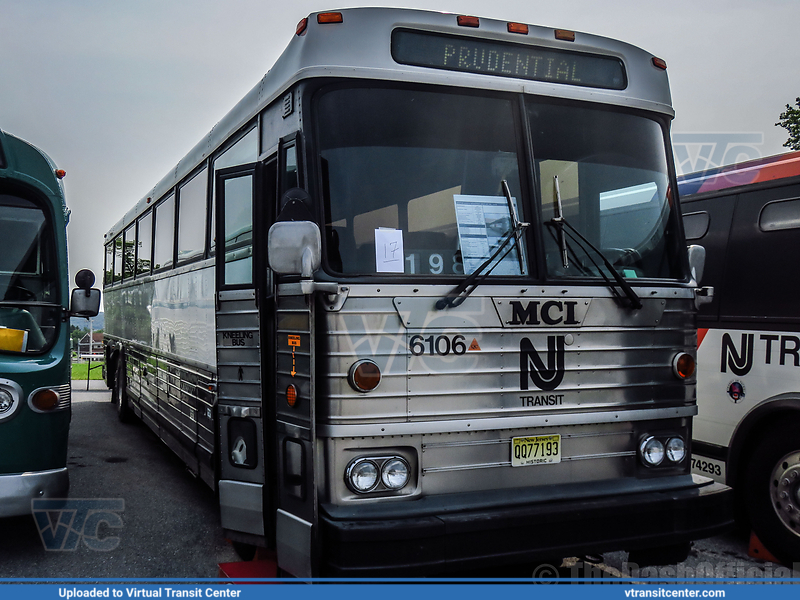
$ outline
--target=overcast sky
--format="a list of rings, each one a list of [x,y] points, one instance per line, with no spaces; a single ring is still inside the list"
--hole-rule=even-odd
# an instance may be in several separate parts
[[[294,34],[296,23],[310,12],[340,8],[329,0],[192,0],[0,0],[0,128],[42,147],[67,174],[64,182],[72,215],[68,231],[71,274],[86,266],[101,277],[103,234],[161,179],[269,69]],[[782,153],[787,131],[774,126],[781,111],[800,94],[800,46],[797,42],[800,4],[797,0],[726,1],[718,0],[609,0],[421,0],[386,4],[461,13],[588,32],[617,38],[641,47],[667,61],[676,113],[672,138],[691,141],[679,162],[687,172],[700,165],[696,158],[702,144],[728,143],[720,134],[750,134],[743,157]],[[716,154],[727,162],[736,160],[737,152],[724,153],[720,145]]]

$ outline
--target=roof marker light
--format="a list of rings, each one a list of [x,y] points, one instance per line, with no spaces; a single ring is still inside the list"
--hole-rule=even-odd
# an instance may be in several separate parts
[[[662,59],[657,57],[653,57],[652,60],[652,64],[656,67],[660,69],[665,70],[667,69],[667,62]]]
[[[458,15],[457,18],[457,25],[465,27],[476,27],[476,28],[480,26],[480,22],[478,17],[462,15]]]
[[[308,24],[308,18],[306,17],[301,20],[298,24],[296,30],[296,35],[300,36],[301,35],[306,31]]]
[[[507,29],[509,33],[515,33],[517,34],[528,35],[529,31],[528,25],[520,23],[515,23],[509,22],[507,25]]]
[[[55,171],[55,175],[59,180],[64,178],[66,175],[66,171],[62,169],[58,169]]]
[[[555,38],[558,40],[573,42],[575,41],[575,35],[576,35],[574,31],[559,29],[555,29]]]
[[[317,16],[317,22],[320,24],[324,24],[343,23],[343,16],[341,12],[327,12],[325,13],[319,13]]]

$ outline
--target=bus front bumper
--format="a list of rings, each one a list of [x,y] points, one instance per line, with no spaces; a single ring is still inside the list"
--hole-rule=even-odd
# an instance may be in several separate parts
[[[336,510],[323,506],[320,517],[324,561],[321,567],[323,575],[336,577],[425,576],[495,565],[521,563],[621,550],[661,548],[719,534],[733,526],[733,491],[728,486],[695,476],[691,484],[683,488],[549,502],[519,503],[512,500],[504,507],[473,508],[398,518],[335,518]]]
[[[53,470],[6,475],[0,475],[0,518],[5,517],[27,515],[31,514],[31,500],[45,498],[65,498],[69,488],[69,477],[66,467]]]

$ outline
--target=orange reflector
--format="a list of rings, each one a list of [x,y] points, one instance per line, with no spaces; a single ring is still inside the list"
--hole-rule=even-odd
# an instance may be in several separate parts
[[[45,389],[36,392],[31,399],[31,403],[37,410],[44,411],[50,411],[57,407],[59,398],[58,393],[50,389]]]
[[[652,60],[652,64],[656,67],[660,69],[666,70],[667,68],[667,63],[662,59],[657,57],[653,57]]]
[[[681,379],[687,379],[694,374],[696,365],[694,357],[687,353],[682,353],[675,357],[674,364],[674,371],[677,377]]]
[[[461,15],[457,17],[457,23],[459,26],[470,27],[479,27],[480,25],[479,18],[472,16]]]
[[[55,171],[55,175],[59,180],[64,178],[66,175],[66,171],[62,169],[58,169]]]
[[[290,407],[294,407],[297,403],[298,397],[297,387],[293,384],[288,384],[286,391],[286,395],[287,403]]]
[[[317,22],[320,24],[343,23],[343,17],[342,13],[338,12],[329,12],[325,13],[319,13],[317,16]]]
[[[528,25],[519,23],[508,23],[507,28],[509,33],[513,33],[526,35],[529,33],[529,29]]]
[[[555,38],[559,40],[566,41],[575,42],[575,31],[557,29],[555,32]]]
[[[308,18],[303,18],[298,24],[296,30],[296,35],[301,35],[306,31],[308,24]]]

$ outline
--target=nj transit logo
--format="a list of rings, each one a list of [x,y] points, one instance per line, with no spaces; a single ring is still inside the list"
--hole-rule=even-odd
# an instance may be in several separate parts
[[[541,390],[548,391],[556,389],[563,380],[565,369],[565,335],[552,335],[547,337],[546,363],[528,338],[522,338],[520,344],[520,390],[529,390],[529,380]]]
[[[749,373],[753,365],[754,353],[754,334],[742,334],[740,346],[737,348],[728,332],[722,335],[721,354],[721,372],[726,374],[728,367],[736,376],[743,376]]]
[[[32,499],[32,513],[46,551],[73,551],[77,549],[81,541],[91,550],[100,551],[111,551],[119,546],[120,537],[108,536],[100,537],[101,529],[105,531],[109,528],[123,528],[123,521],[118,513],[124,511],[124,499]]]

